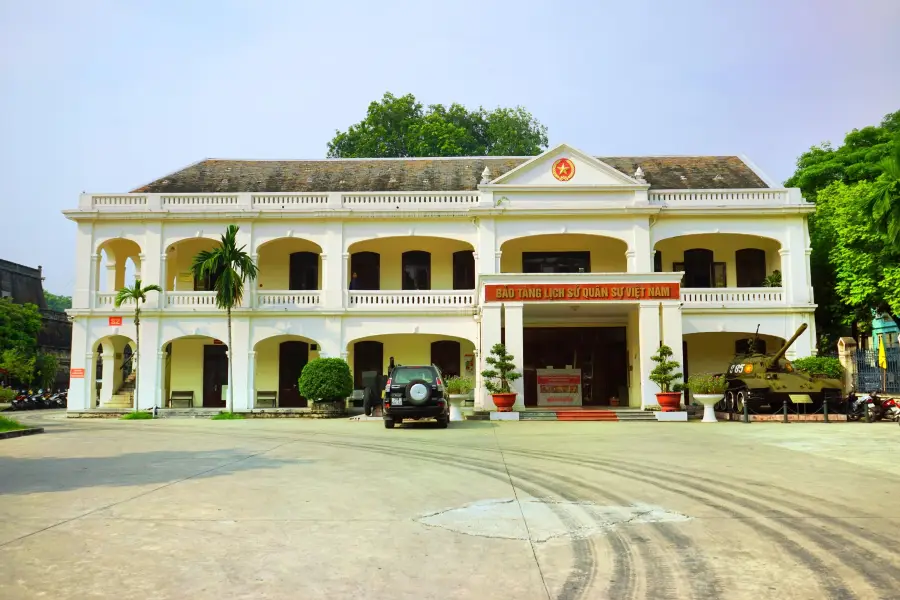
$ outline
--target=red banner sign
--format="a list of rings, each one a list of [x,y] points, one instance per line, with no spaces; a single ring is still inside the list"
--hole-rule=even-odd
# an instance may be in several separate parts
[[[123,322],[123,318],[120,316],[112,316],[108,318],[108,322],[109,326],[113,327],[122,326]]]
[[[70,378],[75,379],[83,379],[85,376],[85,369],[81,368],[71,368],[70,371]]]
[[[680,289],[678,283],[596,284],[565,284],[533,284],[485,285],[486,302],[540,302],[613,301],[662,300],[675,300],[680,298]]]

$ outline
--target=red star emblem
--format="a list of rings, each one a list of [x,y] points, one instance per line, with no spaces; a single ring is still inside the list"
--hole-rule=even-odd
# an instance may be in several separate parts
[[[553,163],[552,168],[552,174],[557,180],[565,182],[570,180],[574,177],[575,171],[574,163],[569,158],[560,158]]]

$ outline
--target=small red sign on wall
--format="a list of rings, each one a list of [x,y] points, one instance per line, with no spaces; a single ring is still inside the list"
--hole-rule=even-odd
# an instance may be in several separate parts
[[[122,326],[123,322],[123,318],[120,316],[112,316],[108,318],[108,323],[110,327]]]
[[[75,379],[83,379],[85,376],[85,369],[81,368],[71,368],[70,371],[70,378]]]
[[[214,339],[213,344],[216,345],[224,345],[224,342],[220,341],[222,340]]]

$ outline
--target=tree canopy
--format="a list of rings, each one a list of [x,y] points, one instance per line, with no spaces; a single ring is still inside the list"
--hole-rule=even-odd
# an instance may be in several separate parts
[[[44,295],[48,309],[61,312],[72,307],[72,300],[71,296],[56,295],[50,292],[44,291]]]
[[[892,219],[900,207],[891,207],[890,196],[898,187],[890,182],[887,165],[900,144],[900,110],[885,116],[879,125],[855,129],[846,135],[843,144],[836,148],[828,143],[813,147],[798,158],[796,171],[784,184],[790,187],[800,187],[806,200],[817,203],[816,213],[810,218],[811,269],[817,309],[816,316],[818,330],[822,337],[820,347],[832,348],[837,336],[848,333],[847,329],[860,325],[865,328],[871,320],[873,310],[889,310],[896,314],[900,311],[900,300],[890,288],[897,289],[900,273],[897,269],[899,254],[888,241],[887,232],[897,233],[897,224]],[[873,199],[877,195],[881,199],[878,205],[882,219],[873,219]]]
[[[411,93],[398,97],[386,92],[382,99],[369,104],[365,118],[343,132],[337,131],[334,138],[328,143],[328,158],[371,158],[445,156],[527,156],[539,154],[548,147],[547,129],[523,107],[469,110],[456,102],[448,106],[434,104],[424,108]]]
[[[17,304],[8,299],[0,299],[0,352],[7,350],[14,350],[27,354],[33,353],[37,346],[37,337],[42,325],[41,315],[37,306],[33,304]]]
[[[854,130],[847,134],[842,145],[834,149],[829,141],[812,147],[798,158],[796,172],[784,183],[788,187],[799,187],[808,201],[815,201],[818,192],[834,182],[841,182],[851,184],[861,181],[874,181],[883,171],[882,160],[890,156],[896,137],[900,132],[900,111],[886,115],[878,126],[870,126]]]

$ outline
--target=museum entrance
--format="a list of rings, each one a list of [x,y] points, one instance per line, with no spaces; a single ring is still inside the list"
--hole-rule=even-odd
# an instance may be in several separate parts
[[[552,392],[576,393],[578,369],[580,372],[581,406],[628,406],[628,389],[626,328],[622,326],[607,327],[525,327],[523,331],[523,380],[525,405],[531,407],[549,404],[544,401],[538,403],[539,387],[542,395],[552,398]]]

